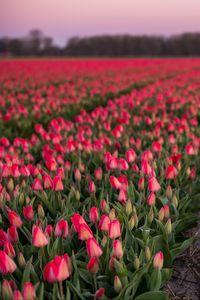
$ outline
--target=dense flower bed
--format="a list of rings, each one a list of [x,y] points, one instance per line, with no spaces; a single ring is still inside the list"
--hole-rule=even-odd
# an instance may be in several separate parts
[[[200,132],[199,124],[200,92],[200,60],[135,60],[113,61],[57,61],[23,62],[19,61],[1,62],[3,69],[1,76],[1,125],[2,133],[16,125],[22,124],[7,135],[2,134],[0,139],[0,214],[0,260],[1,294],[3,299],[133,299],[141,300],[152,299],[169,299],[162,287],[171,276],[173,259],[183,251],[194,241],[194,237],[185,240],[181,233],[196,222],[194,211],[199,208],[199,175],[200,169],[199,154]],[[25,139],[24,135],[24,127],[29,120],[33,127]],[[95,102],[95,107],[85,106],[88,99]],[[75,115],[72,108],[76,104],[79,109]],[[44,120],[49,113],[48,125]]]

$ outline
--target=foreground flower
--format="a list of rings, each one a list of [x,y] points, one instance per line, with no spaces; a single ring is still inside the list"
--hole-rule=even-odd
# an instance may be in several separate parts
[[[66,254],[62,255],[64,256],[57,256],[45,266],[43,273],[44,280],[49,282],[49,283],[58,281],[59,282],[64,280],[68,278],[71,274],[72,270],[71,261],[68,255]]]
[[[0,273],[4,274],[2,275],[9,273],[13,273],[15,271],[17,267],[15,263],[4,251],[0,251]]]
[[[39,227],[35,225],[33,225],[32,234],[32,244],[36,247],[43,247],[47,245],[48,243],[48,241],[45,235]]]

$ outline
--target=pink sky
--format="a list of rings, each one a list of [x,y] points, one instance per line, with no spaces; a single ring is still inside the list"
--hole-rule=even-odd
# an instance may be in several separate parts
[[[31,28],[40,28],[45,34],[53,37],[56,43],[64,44],[67,38],[74,35],[85,36],[84,35],[125,33],[136,34],[162,34],[166,35],[184,32],[200,31],[200,0],[0,0],[0,36],[8,35],[11,36],[24,36]]]

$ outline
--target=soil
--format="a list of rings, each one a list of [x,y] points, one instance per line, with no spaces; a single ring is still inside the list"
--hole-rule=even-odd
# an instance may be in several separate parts
[[[197,227],[194,228],[187,231],[184,235],[188,237],[196,235],[196,240],[195,244],[191,246],[188,250],[174,260],[173,267],[173,274],[171,280],[166,284],[165,289],[170,295],[170,300],[200,300],[200,212],[199,215],[199,219]]]

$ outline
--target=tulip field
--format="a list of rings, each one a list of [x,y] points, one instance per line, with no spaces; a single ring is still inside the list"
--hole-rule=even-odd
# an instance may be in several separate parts
[[[118,59],[36,60],[0,60],[0,299],[29,300],[38,299],[83,300],[108,299],[123,300],[168,300],[169,296],[164,287],[173,274],[173,261],[195,242],[195,236],[185,238],[184,231],[195,226],[198,218],[196,213],[200,208],[200,72],[200,59]]]

